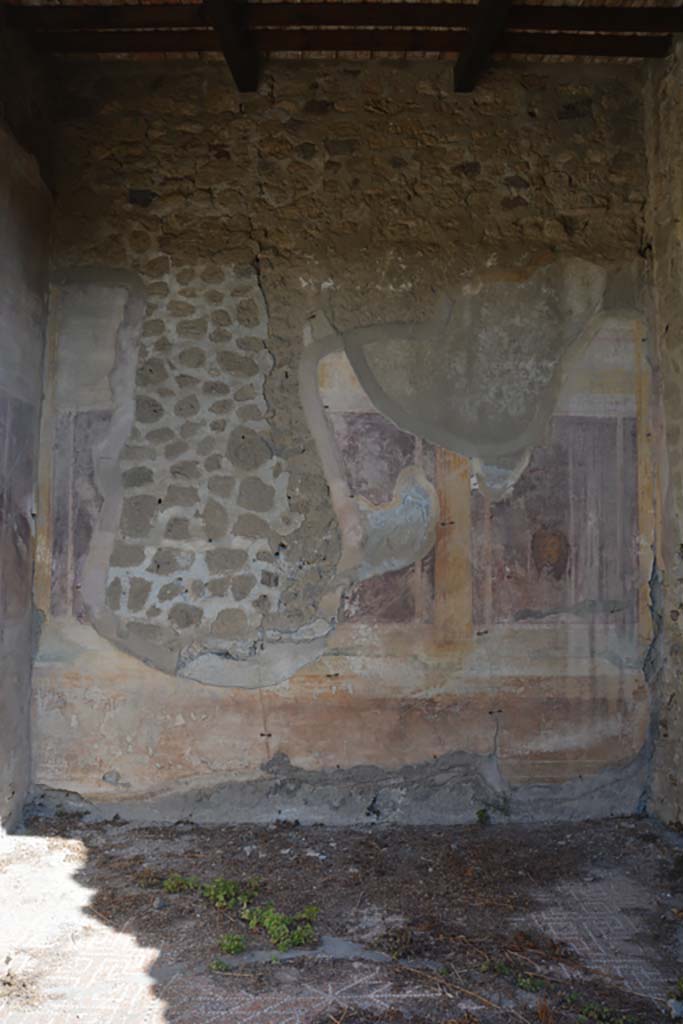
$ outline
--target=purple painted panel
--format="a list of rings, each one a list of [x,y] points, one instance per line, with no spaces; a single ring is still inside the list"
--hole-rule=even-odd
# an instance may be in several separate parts
[[[350,588],[343,598],[340,611],[340,622],[364,622],[382,624],[412,622],[415,618],[415,574],[413,565],[366,580]]]
[[[52,522],[53,534],[51,594],[51,610],[54,615],[64,615],[70,611],[70,567],[72,488],[71,478],[73,458],[73,434],[72,413],[64,412],[57,417],[53,458]]]
[[[473,608],[475,625],[484,627],[494,622],[536,620],[548,615],[634,623],[637,610],[637,540],[636,431],[633,419],[555,417],[549,445],[533,451],[529,464],[508,498],[491,505],[478,493],[472,504]]]
[[[9,497],[8,476],[7,470],[10,414],[10,401],[4,396],[0,394],[0,641],[3,637],[6,618],[7,589],[10,570],[8,539],[11,526],[11,513]]]
[[[33,470],[36,421],[36,409],[20,399],[3,399],[0,408],[0,571],[2,579],[2,589],[0,593],[0,612],[3,622],[17,622],[25,619],[31,608],[32,560]]]
[[[93,455],[108,431],[111,419],[111,411],[89,411],[75,414],[73,425],[73,466],[71,519],[72,527],[72,612],[80,621],[87,621],[87,614],[82,602],[81,593],[82,572],[103,500],[96,486]]]
[[[337,443],[342,454],[349,487],[354,495],[362,495],[375,504],[385,503],[391,500],[396,479],[400,470],[415,463],[415,437],[401,431],[381,415],[374,413],[337,413],[330,416]]]

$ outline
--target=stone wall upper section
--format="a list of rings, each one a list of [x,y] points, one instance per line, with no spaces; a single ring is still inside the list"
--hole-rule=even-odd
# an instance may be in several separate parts
[[[540,253],[580,256],[598,263],[627,260],[638,254],[645,187],[641,132],[640,73],[631,68],[539,66],[496,70],[471,95],[453,94],[450,68],[446,63],[270,64],[259,95],[238,96],[223,65],[187,62],[83,64],[64,70],[65,103],[60,128],[56,259],[60,265],[99,262],[141,268],[160,253],[182,267],[203,259],[222,265],[259,262],[273,317],[272,334],[300,337],[300,323],[324,296],[341,328],[414,316],[416,299],[431,308],[433,291],[488,265],[525,265]]]

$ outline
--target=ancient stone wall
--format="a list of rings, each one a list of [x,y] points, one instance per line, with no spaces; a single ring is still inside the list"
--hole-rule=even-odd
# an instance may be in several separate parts
[[[33,610],[31,589],[34,557],[38,426],[41,395],[47,280],[47,249],[50,200],[35,163],[0,122],[0,827],[11,826],[19,815],[29,785],[29,717],[31,666],[33,654]]]
[[[639,269],[645,184],[639,73],[631,68],[500,67],[470,97],[452,94],[450,68],[440,63],[271,64],[258,96],[237,96],[221,63],[80,64],[63,70],[64,103],[59,129],[52,344],[45,429],[53,453],[41,484],[51,500],[41,528],[46,555],[40,567],[39,605],[47,613],[36,676],[37,783],[112,803],[183,801],[183,813],[262,817],[284,812],[330,820],[359,820],[365,809],[407,820],[468,818],[477,802],[527,813],[594,813],[639,806],[647,770],[649,698],[641,667],[651,628],[644,592],[651,572],[647,423]],[[209,788],[213,804],[197,810],[192,793]]]
[[[683,337],[683,258],[680,229],[683,199],[683,144],[681,140],[683,109],[681,90],[683,83],[683,52],[679,42],[670,60],[651,69],[646,91],[646,113],[649,179],[647,228],[652,287],[651,319],[655,328],[654,340],[659,389],[660,482],[661,523],[657,543],[658,565],[652,581],[652,602],[657,624],[657,636],[648,660],[648,669],[656,685],[655,751],[650,808],[665,820],[678,824],[683,820],[682,750],[683,746],[683,696],[681,685],[683,666],[683,590],[681,586],[683,560],[683,462],[681,451],[683,406],[681,400]]]

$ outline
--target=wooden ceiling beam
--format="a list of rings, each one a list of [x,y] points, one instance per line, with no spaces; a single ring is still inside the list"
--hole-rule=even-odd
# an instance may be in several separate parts
[[[115,30],[169,28],[198,28],[206,26],[206,13],[203,3],[155,4],[109,4],[85,5],[73,3],[67,5],[33,6],[4,5],[5,24],[10,28],[27,32],[55,32],[86,30]]]
[[[510,30],[562,31],[575,32],[597,32],[609,34],[630,33],[659,34],[673,34],[683,32],[683,8],[663,7],[561,6],[519,5],[510,9],[506,28]]]
[[[278,2],[248,4],[245,14],[249,28],[281,28],[302,26],[451,28],[470,29],[477,9],[476,5],[457,3],[381,3],[363,2],[341,3],[332,1],[328,3],[307,2],[299,3]],[[202,28],[206,23],[206,11],[202,3],[156,4],[73,4],[37,6],[3,5],[7,27],[29,32],[46,31],[164,28]],[[515,5],[509,9],[506,29],[513,30],[580,32],[666,34],[683,33],[683,8],[610,7]]]
[[[337,30],[303,29],[261,29],[253,31],[253,41],[258,52],[423,52],[460,53],[467,47],[469,36],[465,31],[437,31],[380,29],[376,30],[342,29]],[[179,30],[36,33],[32,39],[40,48],[57,53],[149,53],[220,52],[223,48],[216,30]],[[511,54],[561,55],[646,58],[666,56],[671,44],[671,38],[667,36],[557,34],[504,32],[497,41],[494,51]],[[254,78],[249,78],[245,84],[253,84]]]
[[[505,28],[512,0],[479,0],[476,16],[470,29],[467,43],[457,61],[454,71],[454,86],[456,92],[469,92],[473,90],[478,80],[490,61],[494,49]]]
[[[204,4],[207,20],[213,26],[226,62],[239,92],[246,93],[257,91],[260,79],[261,59],[253,34],[247,23],[247,0],[205,0]]]

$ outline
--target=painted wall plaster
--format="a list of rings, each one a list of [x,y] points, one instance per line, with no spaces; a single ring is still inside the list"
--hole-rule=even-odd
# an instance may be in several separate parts
[[[29,716],[31,665],[33,649],[33,608],[31,591],[34,551],[35,485],[39,412],[41,397],[47,270],[47,239],[51,201],[32,157],[23,151],[5,127],[0,125],[0,827],[11,827],[19,817],[29,784]]]
[[[130,815],[265,820],[277,814],[307,820],[471,820],[479,806],[534,817],[626,812],[641,807],[649,756],[649,694],[641,663],[652,638],[648,604],[652,549],[646,366],[636,273],[643,180],[624,143],[641,144],[637,80],[588,69],[579,83],[559,69],[498,71],[472,98],[454,98],[439,66],[274,68],[261,96],[239,100],[220,67],[84,67],[68,72],[67,95],[87,96],[86,109],[67,106],[61,128],[56,264],[65,278],[56,286],[52,418],[71,417],[41,484],[53,495],[40,566],[40,607],[49,611],[35,672],[36,783]],[[107,312],[95,335],[111,381],[106,394],[76,404],[58,381],[88,350],[90,306]],[[109,431],[115,409],[131,424],[125,447]],[[123,350],[126,382],[116,400],[112,383]],[[135,324],[126,312],[137,287],[145,303]],[[86,288],[73,267],[92,266]],[[139,115],[141,88],[150,101]]]
[[[652,578],[651,599],[657,632],[648,657],[647,669],[655,691],[657,712],[653,740],[655,750],[650,805],[654,813],[677,825],[683,820],[682,758],[683,702],[681,694],[683,603],[681,580],[683,521],[683,461],[681,457],[681,350],[683,343],[681,288],[681,162],[682,158],[680,128],[683,111],[680,92],[683,81],[683,52],[679,41],[669,59],[658,68],[652,68],[646,87],[646,104],[649,182],[646,247],[650,259],[651,295],[650,316],[654,326],[653,364],[656,368],[657,400],[653,414],[658,439],[659,521],[656,550],[657,560]]]

